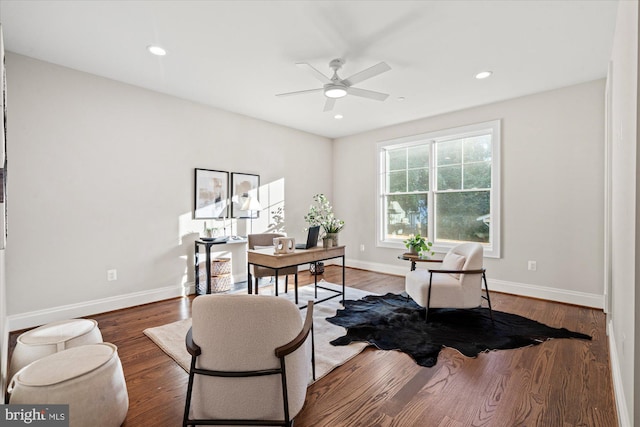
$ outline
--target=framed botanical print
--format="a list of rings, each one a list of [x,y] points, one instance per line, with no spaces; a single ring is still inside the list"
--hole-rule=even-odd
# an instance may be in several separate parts
[[[229,217],[228,204],[229,172],[195,168],[195,175],[194,214],[194,219],[223,219]]]
[[[260,182],[259,175],[232,172],[232,177],[232,218],[258,218],[261,207],[260,206],[258,197]]]

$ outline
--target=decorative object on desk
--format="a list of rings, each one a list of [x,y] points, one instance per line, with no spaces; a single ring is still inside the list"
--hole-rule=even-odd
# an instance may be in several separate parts
[[[418,233],[415,235],[411,234],[408,239],[404,241],[405,246],[411,251],[405,255],[414,256],[421,256],[422,252],[426,253],[428,255],[433,255],[436,253],[431,250],[432,242],[428,241]]]
[[[324,262],[319,262],[315,263],[310,263],[309,266],[309,272],[312,274],[319,275],[324,273]]]
[[[295,250],[295,239],[290,237],[278,237],[273,239],[274,244],[275,248],[274,253],[277,254],[284,254],[293,253]]]
[[[194,215],[194,219],[215,219],[220,218],[225,219],[228,215],[228,191],[229,173],[225,171],[202,169],[195,168],[195,174]]]
[[[334,240],[332,237],[326,236],[322,238],[323,242],[323,248],[326,249],[333,247],[333,244]]]
[[[309,212],[304,218],[307,223],[311,226],[321,226],[325,236],[330,238],[334,241],[332,246],[338,246],[338,234],[343,228],[345,224],[344,221],[335,217],[332,206],[325,195],[321,193],[322,194],[316,194],[313,198],[315,204],[310,206]]]
[[[218,227],[207,227],[207,222],[205,221],[203,225],[203,230],[204,236],[203,241],[204,239],[205,238],[214,238],[216,233],[219,229]]]
[[[232,175],[232,193],[231,218],[258,218],[259,212],[261,209],[248,209],[252,206],[250,198],[254,198],[256,202],[259,202],[258,190],[260,185],[260,179],[258,175],[232,172],[231,177]]]
[[[425,323],[425,309],[417,304],[405,294],[396,295],[389,293],[383,296],[367,296],[359,300],[344,300],[345,309],[337,311],[336,317],[326,319],[336,325],[342,326],[347,329],[347,334],[330,342],[337,346],[348,345],[353,342],[366,342],[382,350],[399,350],[409,355],[421,366],[430,367],[436,364],[439,352],[444,346],[454,348],[467,357],[476,357],[479,353],[491,350],[511,349],[540,344],[544,341],[554,338],[574,338],[591,340],[591,336],[561,328],[553,328],[525,317],[493,310],[494,322],[490,319],[488,308],[462,309],[431,309],[429,315],[430,321]]]

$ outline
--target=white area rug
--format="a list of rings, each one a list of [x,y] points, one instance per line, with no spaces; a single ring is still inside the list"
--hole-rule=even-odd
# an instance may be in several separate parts
[[[361,352],[369,344],[363,343],[353,343],[347,346],[333,346],[329,342],[345,334],[345,329],[327,322],[325,318],[334,316],[337,309],[342,309],[341,296],[314,305],[314,326],[316,373],[316,380],[320,378]],[[185,336],[191,325],[191,318],[144,330],[145,334],[166,353],[176,361],[185,371],[189,371],[191,358],[185,347]],[[299,306],[303,305],[310,299],[314,299],[313,284],[299,288]],[[345,299],[356,300],[373,293],[347,287],[345,291]],[[333,289],[341,289],[342,286],[323,281],[318,284]],[[318,300],[333,294],[327,290],[318,289]],[[287,298],[293,301],[294,293],[291,288],[288,293],[280,293],[279,298]],[[306,315],[306,308],[300,311],[303,319]],[[269,291],[260,290],[260,294],[270,294]]]

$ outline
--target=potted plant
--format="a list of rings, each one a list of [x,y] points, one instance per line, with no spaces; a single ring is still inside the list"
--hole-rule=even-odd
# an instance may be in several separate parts
[[[333,209],[327,198],[324,194],[316,194],[313,198],[315,205],[311,205],[308,213],[304,218],[307,223],[311,226],[321,226],[324,233],[324,237],[330,238],[334,241],[332,246],[338,246],[338,234],[344,227],[344,221],[336,218],[333,212]]]
[[[409,235],[409,238],[404,241],[405,246],[409,249],[409,254],[415,256],[421,256],[421,253],[424,252],[428,255],[434,255],[435,252],[431,251],[432,242],[428,241],[418,233],[419,234],[413,235],[414,234]]]

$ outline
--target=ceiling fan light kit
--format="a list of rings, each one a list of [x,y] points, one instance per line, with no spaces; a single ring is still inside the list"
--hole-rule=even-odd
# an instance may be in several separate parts
[[[327,112],[332,110],[337,99],[350,95],[357,96],[380,101],[384,101],[388,96],[388,94],[352,87],[354,85],[383,73],[391,69],[384,61],[357,73],[346,79],[341,79],[338,75],[338,70],[344,65],[345,61],[339,58],[331,61],[329,66],[333,71],[333,76],[329,78],[308,63],[297,63],[298,67],[305,68],[317,79],[323,83],[323,87],[319,89],[313,89],[279,94],[275,96],[282,96],[295,95],[322,91],[327,99],[323,111]]]

